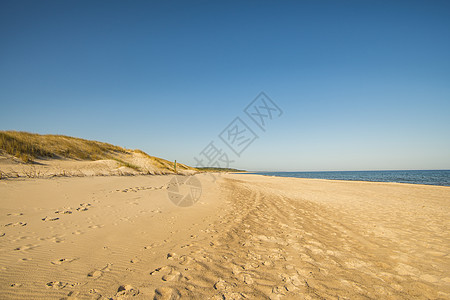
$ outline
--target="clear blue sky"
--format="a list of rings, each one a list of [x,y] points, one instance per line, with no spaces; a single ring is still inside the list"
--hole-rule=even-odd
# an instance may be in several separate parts
[[[228,152],[234,167],[256,170],[363,170],[390,169],[450,169],[450,1],[155,1],[19,1],[0,1],[0,129],[62,134],[103,141],[131,148],[139,148],[153,155],[192,164],[195,157],[211,140]],[[266,132],[252,126],[259,138],[238,158],[219,140],[218,135],[237,115],[253,126],[242,111],[261,91],[265,91],[285,113],[268,124]]]

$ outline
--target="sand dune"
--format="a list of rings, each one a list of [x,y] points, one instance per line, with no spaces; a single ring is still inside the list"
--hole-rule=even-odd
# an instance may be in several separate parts
[[[198,170],[178,162],[176,170],[174,163],[161,158],[151,156],[140,150],[132,150],[106,143],[59,135],[44,135],[13,131],[0,131],[0,178],[40,178],[84,176],[100,176],[152,174],[192,174],[198,172]]]
[[[0,180],[0,299],[176,299],[180,298],[213,299],[450,299],[450,293],[450,206],[450,189],[446,187],[382,183],[345,182],[307,179],[275,178],[252,175],[222,175],[214,183],[208,174],[197,174],[202,186],[202,198],[191,207],[177,207],[169,200],[167,190],[171,176],[98,177],[12,180]]]

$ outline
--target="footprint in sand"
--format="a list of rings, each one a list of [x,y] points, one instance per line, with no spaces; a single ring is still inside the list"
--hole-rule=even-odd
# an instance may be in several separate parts
[[[245,274],[244,273],[243,278],[244,283],[249,284],[249,285],[252,284],[254,283],[252,282],[254,282],[252,278],[249,274]]]
[[[103,272],[99,270],[94,270],[96,271],[93,271],[87,274],[88,277],[93,278],[98,278],[102,276],[103,274]]]
[[[81,203],[77,209],[75,210],[80,211],[87,211],[90,206],[91,208],[91,204],[89,203]]]
[[[22,262],[30,261],[33,259],[31,258],[22,258],[17,261]]]
[[[41,220],[46,222],[49,221],[56,221],[60,219],[58,217],[54,218],[50,218],[46,216],[46,217]]]
[[[95,270],[87,274],[87,277],[92,278],[97,278],[101,277],[104,273],[105,272],[109,272],[111,264],[107,264],[105,267],[99,270]]]
[[[56,281],[51,281],[53,282],[48,282],[46,285],[47,288],[60,289],[62,289],[69,285],[70,284],[62,282]]]
[[[195,260],[191,257],[186,255],[182,255],[179,260],[179,264],[182,265],[187,265],[191,263],[191,262]]]
[[[60,258],[62,259],[58,259],[51,262],[51,264],[58,265],[60,265],[66,262],[71,262],[75,260],[76,259],[64,258]]]
[[[50,240],[55,243],[63,243],[64,241],[64,239],[60,237],[52,237]]]
[[[174,269],[174,268],[167,266],[162,266],[164,267],[160,267],[149,273],[153,276],[156,275],[162,275],[161,279],[164,281],[180,281],[183,277],[183,275],[179,272]]]
[[[173,260],[178,258],[178,255],[175,253],[168,253],[166,258],[170,260]]]
[[[231,267],[233,275],[238,275],[243,271],[242,267],[233,264]]]
[[[134,258],[130,260],[130,263],[136,263],[140,262],[140,259],[136,258]]]
[[[17,222],[13,223],[9,223],[3,226],[6,227],[13,226],[11,227],[20,226],[25,226],[28,224],[26,223],[20,222]]]
[[[19,213],[8,213],[7,216],[21,216],[24,214],[21,212]]]
[[[56,282],[51,282],[47,283],[48,288],[49,287],[52,287],[56,289],[67,287],[76,287],[82,284],[80,283],[67,283],[55,281]],[[53,283],[53,286],[50,286],[48,285],[52,283]],[[60,286],[62,287],[59,287]]]
[[[150,275],[154,275],[161,274],[158,272],[162,272],[167,270],[170,268],[167,266],[163,266],[165,267],[161,267],[157,268],[149,273]]]
[[[213,300],[232,299],[247,299],[250,297],[246,295],[246,294],[238,292],[224,292],[219,295],[216,295],[209,299]]]
[[[61,211],[59,210],[54,212],[56,213],[54,214],[72,214],[73,212],[69,210],[61,210]]]
[[[21,246],[14,249],[14,250],[19,251],[25,251],[30,250],[38,246],[39,245],[33,245],[29,244],[27,245]]]
[[[100,225],[92,225],[87,228],[93,229],[100,228],[101,228],[105,225],[98,224]]]
[[[178,290],[174,288],[165,287],[161,287],[156,289],[155,290],[154,300],[161,300],[166,299],[175,300],[180,299],[181,295],[179,291]]]
[[[138,295],[140,293],[139,290],[130,285],[126,284],[128,285],[123,285],[119,286],[119,287],[116,294],[114,295],[118,298],[116,299],[127,299],[130,297],[134,297]]]
[[[255,269],[259,267],[259,264],[254,262],[253,263],[247,262],[246,264],[241,267],[245,270],[250,270]]]
[[[19,283],[13,283],[9,285],[11,286],[9,287],[16,288],[20,287],[23,285]]]
[[[173,269],[169,272],[170,273],[165,275],[160,278],[164,281],[180,281],[183,277],[181,273]]]
[[[272,293],[269,297],[269,299],[273,300],[277,299],[277,300],[282,298],[282,296],[285,296],[287,291],[287,289],[283,286],[276,286],[272,288]]]
[[[300,280],[297,275],[292,275],[294,276],[290,276],[289,279],[292,284],[297,287],[303,286],[304,285]]]
[[[70,291],[67,295],[69,297],[65,298],[62,299],[79,299],[78,297],[80,296],[80,292],[74,291]]]
[[[219,279],[214,285],[214,287],[216,290],[223,291],[228,289],[232,286],[229,283],[222,279]]]
[[[24,240],[28,240],[32,238],[28,236],[20,236],[12,240],[14,242]]]

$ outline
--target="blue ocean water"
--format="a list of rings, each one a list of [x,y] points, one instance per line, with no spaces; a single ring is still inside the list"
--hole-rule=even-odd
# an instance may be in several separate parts
[[[450,186],[450,170],[408,170],[402,171],[338,171],[316,172],[253,172],[250,174],[257,174],[261,175],[285,177],[308,178],[322,179],[341,180],[363,181],[384,182],[393,182],[415,184],[437,185],[444,186]]]

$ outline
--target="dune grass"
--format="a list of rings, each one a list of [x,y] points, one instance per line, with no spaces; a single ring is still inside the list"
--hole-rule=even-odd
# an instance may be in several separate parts
[[[36,158],[55,158],[59,157],[83,160],[90,160],[109,159],[112,152],[121,153],[129,153],[126,149],[106,143],[59,135],[46,135],[34,134],[26,132],[10,131],[0,131],[0,149],[7,153],[20,159],[24,162],[31,162]]]
[[[113,157],[112,159],[116,161],[121,165],[135,170],[137,171],[141,171],[141,168],[135,165],[118,158]]]
[[[173,162],[157,157],[151,156],[140,150],[132,150],[113,145],[106,143],[61,135],[43,135],[25,132],[13,131],[0,131],[0,154],[8,154],[30,164],[30,171],[23,171],[27,177],[34,178],[36,172],[42,171],[33,160],[42,159],[71,159],[83,161],[109,160],[113,160],[117,162],[119,166],[123,166],[134,170],[143,174],[162,174],[179,173],[177,171],[186,170],[196,171],[196,169],[180,163],[177,164],[177,170],[175,170]],[[1,172],[0,179],[10,177],[7,173]],[[144,160],[140,159],[136,155],[139,154],[144,156]],[[33,169],[35,165],[37,169]]]
[[[173,172],[175,172],[174,166],[174,162],[169,161],[161,158],[151,156],[146,153],[142,151],[137,149],[138,150],[133,150],[134,152],[142,154],[156,163],[157,166],[161,169]],[[177,163],[177,168],[180,170],[184,170],[193,169],[181,163]]]

